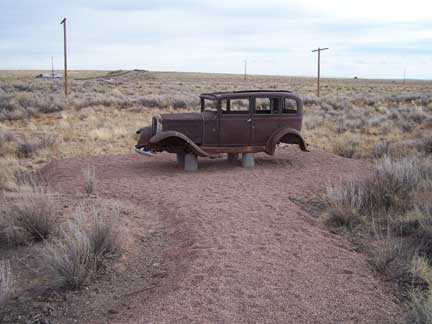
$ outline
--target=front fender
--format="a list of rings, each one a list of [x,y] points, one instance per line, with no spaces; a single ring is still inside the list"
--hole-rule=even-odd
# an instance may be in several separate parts
[[[211,157],[211,155],[203,150],[198,146],[189,138],[181,132],[173,131],[164,131],[154,135],[149,141],[150,146],[156,146],[163,141],[169,143],[170,141],[174,143],[177,141],[181,141],[189,150],[198,156],[203,157]]]
[[[285,128],[276,131],[269,139],[266,144],[266,149],[265,151],[267,154],[274,155],[277,144],[281,142],[291,144],[295,144],[299,145],[300,149],[303,151],[308,152],[306,143],[303,138],[301,134],[298,130],[291,128]]]
[[[150,126],[146,126],[140,129],[136,132],[139,137],[138,140],[136,147],[139,148],[145,147],[149,142],[152,136],[152,127]]]

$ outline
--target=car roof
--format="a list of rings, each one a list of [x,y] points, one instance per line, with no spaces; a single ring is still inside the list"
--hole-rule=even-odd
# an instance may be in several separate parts
[[[293,92],[286,90],[244,90],[240,91],[220,92],[206,93],[200,94],[200,98],[213,100],[226,99],[234,98],[253,97],[291,97],[289,98],[297,97]]]

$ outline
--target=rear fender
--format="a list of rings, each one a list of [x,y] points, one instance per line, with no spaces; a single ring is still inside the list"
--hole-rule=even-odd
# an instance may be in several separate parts
[[[270,137],[266,144],[266,149],[265,151],[267,154],[274,155],[277,144],[281,143],[293,144],[297,144],[301,150],[307,152],[307,146],[301,134],[298,130],[291,128],[285,128],[277,131]]]

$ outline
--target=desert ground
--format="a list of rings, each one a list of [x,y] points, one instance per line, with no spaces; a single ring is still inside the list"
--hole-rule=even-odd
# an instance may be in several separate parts
[[[62,79],[35,79],[36,71],[0,71],[0,322],[5,323],[266,323],[432,323],[432,270],[430,266],[432,255],[432,82],[411,80],[322,79],[321,98],[316,96],[314,78],[249,75],[245,81],[242,75],[135,71],[71,71],[70,96],[64,97]],[[199,111],[198,95],[205,92],[239,90],[244,89],[288,89],[300,94],[306,105],[302,132],[311,152],[302,152],[295,146],[280,146],[273,157],[262,154],[257,155],[255,168],[250,170],[229,163],[224,159],[200,160],[198,173],[186,173],[175,164],[175,156],[166,153],[147,159],[132,153],[136,129],[150,123],[153,113]]]

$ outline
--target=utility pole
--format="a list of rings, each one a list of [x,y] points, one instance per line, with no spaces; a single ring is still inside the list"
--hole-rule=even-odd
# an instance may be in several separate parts
[[[402,83],[406,84],[406,67],[405,65],[404,72],[404,82]]]
[[[247,78],[247,59],[245,59],[244,62],[244,80],[248,79]]]
[[[327,50],[330,48],[319,48],[315,50],[312,50],[312,52],[317,52],[318,54],[318,68],[317,85],[317,97],[321,96],[320,95],[320,55],[321,51]]]
[[[69,95],[68,94],[67,83],[67,56],[66,33],[66,18],[64,18],[61,22],[62,25],[63,23],[64,35],[64,78],[65,96]]]
[[[52,78],[54,75],[54,71],[53,60],[53,56],[51,57],[52,69]]]

